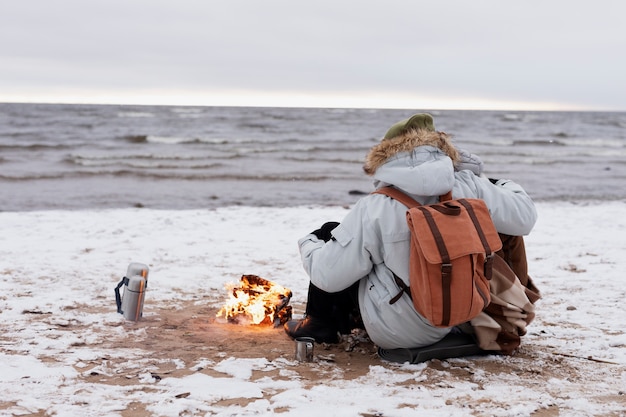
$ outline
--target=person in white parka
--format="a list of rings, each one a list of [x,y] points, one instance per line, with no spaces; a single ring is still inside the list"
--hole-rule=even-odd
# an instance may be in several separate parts
[[[403,296],[390,305],[390,300],[401,291],[394,279],[394,274],[409,285],[409,265],[410,233],[406,221],[406,205],[381,194],[369,194],[358,201],[340,223],[329,222],[298,241],[304,268],[310,277],[305,318],[284,323],[285,332],[291,337],[310,336],[321,342],[334,343],[340,340],[339,335],[348,333],[356,326],[364,328],[372,342],[383,349],[411,348],[432,345],[446,336],[452,329],[434,327],[416,311],[409,296]],[[421,113],[393,125],[380,142],[371,149],[366,158],[363,170],[373,178],[376,189],[389,185],[396,187],[422,204],[436,203],[439,196],[451,191],[453,198],[478,198],[484,200],[503,242],[502,255],[523,283],[527,276],[526,255],[522,236],[530,233],[537,219],[534,203],[521,186],[510,180],[491,180],[479,174],[482,167],[479,159],[468,153],[459,151],[453,144],[449,135],[435,130],[432,115]]]

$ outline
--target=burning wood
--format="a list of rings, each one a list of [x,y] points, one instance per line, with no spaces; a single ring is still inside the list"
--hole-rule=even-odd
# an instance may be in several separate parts
[[[236,323],[245,322],[258,325],[280,325],[291,319],[293,309],[288,304],[292,295],[291,291],[275,283],[254,275],[243,275],[239,283],[235,285],[231,284],[226,286],[229,291],[229,298],[221,309],[217,312],[217,317],[225,317],[228,321]]]

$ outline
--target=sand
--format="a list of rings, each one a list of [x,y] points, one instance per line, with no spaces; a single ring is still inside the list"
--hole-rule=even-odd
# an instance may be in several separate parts
[[[540,220],[527,242],[530,270],[544,297],[537,303],[537,316],[514,356],[485,356],[431,361],[416,365],[388,363],[376,356],[376,347],[364,339],[350,350],[347,341],[334,345],[316,345],[314,363],[301,363],[294,360],[294,344],[280,328],[229,323],[214,316],[226,297],[225,283],[236,281],[244,273],[257,274],[292,289],[294,316],[299,317],[304,310],[307,280],[299,261],[295,240],[325,220],[341,220],[345,208],[311,207],[284,209],[235,207],[215,210],[163,211],[142,209],[64,212],[0,213],[4,231],[0,240],[0,393],[0,415],[49,416],[222,416],[247,415],[428,416],[626,416],[626,334],[623,328],[626,296],[624,202],[604,203],[539,203]],[[115,311],[113,289],[131,261],[147,262],[151,269],[143,319],[137,322],[128,321]]]

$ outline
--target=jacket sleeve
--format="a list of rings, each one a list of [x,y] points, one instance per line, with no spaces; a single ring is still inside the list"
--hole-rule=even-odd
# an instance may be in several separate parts
[[[333,238],[328,242],[318,239],[315,235],[309,234],[298,241],[304,268],[314,285],[326,292],[337,292],[345,289],[365,276],[371,271],[374,261],[368,249],[368,241],[373,241],[367,233],[373,233],[373,228],[363,228],[362,226],[366,212],[364,205],[358,202],[343,220],[332,232]]]
[[[456,198],[459,191],[459,196],[470,197],[474,192],[476,197],[484,200],[489,210],[496,229],[501,233],[516,236],[528,235],[535,225],[537,218],[537,211],[531,198],[520,185],[510,180],[499,180],[494,184],[487,178],[475,176],[467,170],[457,173],[457,181],[453,194]],[[468,191],[468,187],[475,189]]]

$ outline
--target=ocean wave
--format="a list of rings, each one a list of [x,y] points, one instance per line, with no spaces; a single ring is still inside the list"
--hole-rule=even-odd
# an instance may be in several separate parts
[[[575,146],[595,148],[609,148],[613,149],[626,148],[626,140],[622,139],[612,138],[571,138],[565,143],[569,146]]]
[[[281,158],[281,160],[290,161],[312,163],[318,162],[323,163],[329,163],[341,165],[346,164],[363,163],[364,159],[362,158],[352,158],[354,159],[346,158],[337,158],[339,157],[331,158],[326,158],[311,156],[302,157],[292,156],[288,156]]]
[[[177,137],[169,136],[155,136],[149,135],[151,136],[146,136],[146,142],[150,143],[167,144],[173,144],[194,143],[200,143],[201,141],[200,139],[194,138]]]
[[[122,140],[132,143],[146,143],[170,145],[187,144],[203,144],[218,145],[241,144],[246,144],[251,143],[258,144],[259,140],[249,139],[235,139],[213,138],[184,137],[168,136],[146,135],[128,135],[122,137]]]
[[[528,140],[515,140],[513,145],[534,146],[542,147],[545,146],[556,146],[572,148],[576,147],[583,148],[598,149],[609,148],[613,150],[622,148],[622,149],[626,148],[626,141],[622,139],[612,138],[593,138],[571,137],[565,134],[558,136],[560,140],[550,139]]]
[[[233,147],[232,150],[235,151],[242,156],[250,154],[282,154],[286,157],[293,155],[297,157],[302,154],[308,155],[313,154],[323,155],[326,154],[335,155],[345,153],[358,153],[359,157],[366,155],[366,149],[361,147],[353,148],[354,147],[331,146],[327,147],[323,146],[302,144],[297,146],[282,146],[278,143],[274,144],[263,144],[265,145],[254,144],[254,146],[243,146]],[[320,158],[323,159],[328,160],[328,158]]]
[[[514,165],[518,167],[531,166],[562,166],[585,167],[589,167],[589,162],[590,156],[580,155],[576,155],[570,158],[565,158],[558,156],[527,156],[518,155],[507,158],[501,157],[492,159],[488,157],[483,159],[485,171],[490,171],[504,167]],[[607,166],[614,165],[626,165],[626,160],[618,157],[608,157],[600,162],[594,162],[594,170],[603,169]],[[590,168],[582,168],[589,170]]]
[[[8,144],[0,144],[0,151],[7,150],[31,151],[42,150],[52,150],[56,149],[61,150],[75,147],[74,145],[58,143],[25,143],[21,144],[17,143],[10,143]]]
[[[503,115],[502,116],[502,120],[505,121],[518,121],[522,120],[522,116],[518,114],[512,113],[508,113]]]
[[[121,138],[124,140],[131,143],[140,143],[147,142],[147,135],[128,135]]]
[[[467,145],[472,145],[474,144],[482,146],[491,146],[504,147],[513,146],[516,140],[507,138],[499,137],[469,138],[462,138],[458,139],[454,135],[453,142],[459,147],[465,149],[470,150]]]
[[[152,118],[156,115],[150,112],[130,111],[126,111],[124,112],[119,112],[117,113],[117,117],[124,118]]]
[[[550,139],[541,140],[543,139],[538,139],[536,140],[513,140],[513,146],[521,146],[519,145],[526,146],[567,146],[566,142]]]
[[[607,124],[613,127],[622,128],[626,128],[626,121],[615,120],[611,120],[607,122]]]
[[[22,174],[10,173],[0,173],[0,181],[15,182],[29,181],[46,180],[60,179],[71,178],[69,179],[78,177],[72,172],[60,172],[54,173],[36,174],[31,172]]]
[[[187,143],[200,143],[200,139],[174,136],[164,136],[142,135],[129,135],[122,138],[128,142],[135,143],[158,143],[166,145],[177,145]]]
[[[170,145],[185,144],[197,144],[201,143],[214,144],[228,144],[229,141],[222,139],[208,139],[184,137],[168,136],[144,135],[128,135],[121,138],[124,140],[131,143],[146,143]]]
[[[454,140],[458,147],[474,152],[473,145],[478,145],[475,149],[489,149],[492,147],[503,148],[515,146],[520,147],[527,148],[535,146],[539,151],[544,152],[545,147],[551,146],[555,147],[576,148],[580,147],[617,149],[626,148],[626,140],[615,138],[600,138],[574,137],[569,134],[554,134],[555,139],[551,138],[545,139],[524,139],[490,138],[483,139],[471,138],[464,138],[460,141]],[[504,152],[501,148],[494,152]]]
[[[245,122],[237,124],[236,128],[264,131],[276,128],[276,126],[268,123],[258,122]]]
[[[27,173],[23,175],[1,173],[0,181],[15,182],[20,182],[46,180],[63,180],[83,178],[108,177],[151,179],[158,181],[162,180],[177,181],[183,180],[188,181],[244,181],[267,182],[280,182],[303,181],[315,182],[339,179],[337,174],[325,175],[317,173],[305,174],[289,174],[271,173],[267,174],[239,173],[234,174],[224,173],[211,174],[206,172],[160,170],[136,170],[124,168],[115,169],[85,170],[81,171],[77,170],[42,174]]]
[[[183,119],[191,118],[189,119],[199,118],[203,117],[205,113],[204,109],[200,108],[174,108],[170,111],[175,114],[180,118],[185,118]]]
[[[146,154],[145,153],[139,154],[135,153],[115,154],[83,154],[73,153],[68,155],[65,159],[66,162],[71,162],[87,160],[94,161],[114,161],[137,160],[145,159],[150,160],[162,160],[185,161],[202,160],[206,159],[206,155],[190,154],[180,154],[176,155],[174,154],[160,155],[152,153]],[[220,158],[227,157],[230,155],[220,155]]]
[[[364,154],[369,147],[365,144],[359,142],[339,141],[316,141],[314,144],[309,141],[296,139],[295,138],[285,139],[280,138],[275,140],[268,139],[262,140],[247,138],[213,138],[164,136],[144,135],[129,135],[122,137],[123,141],[134,143],[144,143],[168,145],[202,145],[202,144],[219,146],[221,150],[226,152],[231,151],[241,153],[267,153],[284,151],[293,152],[343,152],[358,151]]]
[[[205,110],[203,108],[195,107],[176,107],[171,109],[171,112],[176,113],[203,113]]]
[[[135,160],[103,159],[96,160],[82,159],[76,159],[71,161],[75,165],[86,167],[117,167],[126,168],[149,169],[192,169],[197,170],[218,168],[224,165],[224,164],[217,162],[182,163],[179,161],[173,161],[159,160],[139,159]]]

